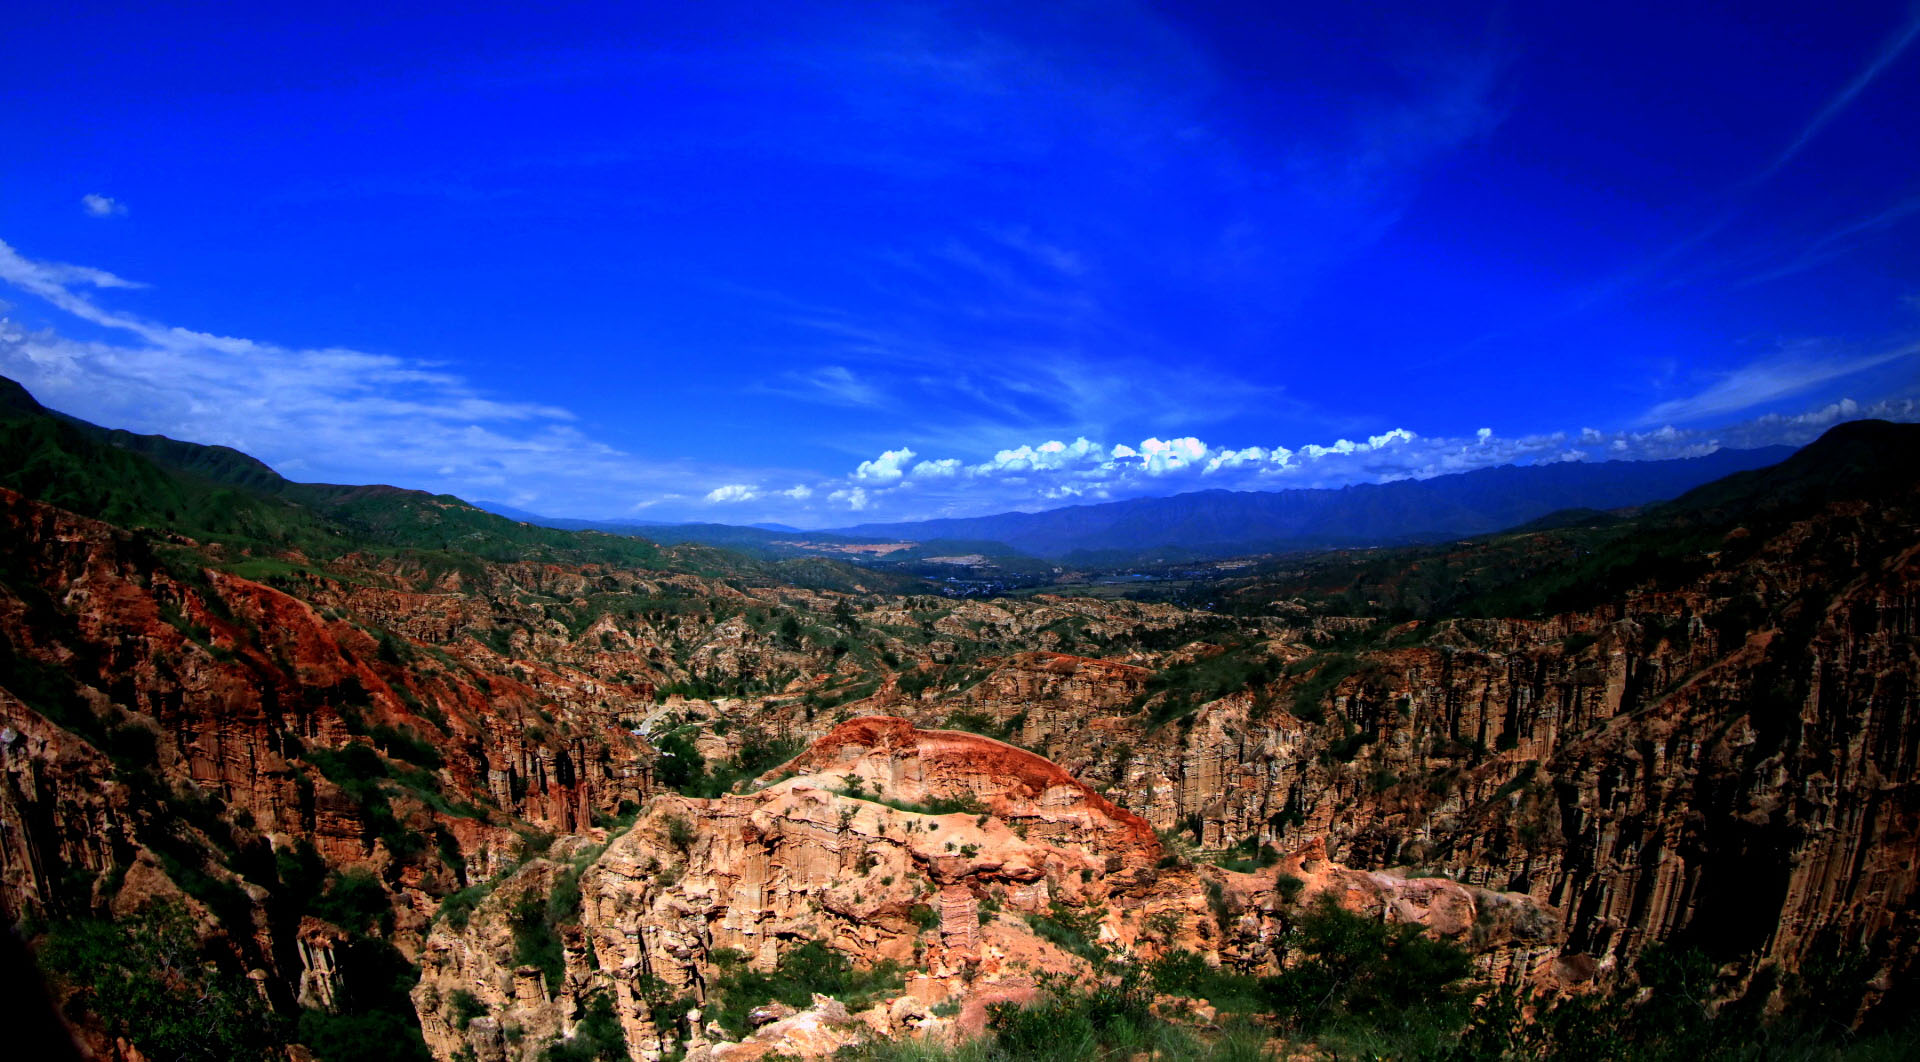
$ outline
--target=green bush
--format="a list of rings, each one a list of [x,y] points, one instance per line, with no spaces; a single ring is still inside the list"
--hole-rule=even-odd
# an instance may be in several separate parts
[[[382,724],[369,728],[367,735],[382,752],[430,770],[436,770],[444,765],[444,759],[437,748],[410,730]]]
[[[614,1011],[611,997],[604,991],[592,996],[588,1002],[586,1012],[576,1026],[572,1037],[549,1046],[543,1054],[543,1062],[624,1062],[630,1057],[619,1020]]]
[[[1331,896],[1323,896],[1287,934],[1286,946],[1298,959],[1279,975],[1264,980],[1260,987],[1269,1009],[1287,1026],[1309,1032],[1344,1022],[1370,1022],[1391,1014],[1397,1019],[1415,1016],[1457,1026],[1463,996],[1457,986],[1472,970],[1470,955],[1457,946],[1425,937],[1419,925],[1393,925],[1342,910]]]
[[[301,1015],[298,1026],[299,1039],[323,1062],[425,1062],[429,1059],[415,1018],[409,1013],[386,1011],[352,1014],[336,1014],[318,1010],[307,1010]]]
[[[1097,941],[1100,912],[1095,908],[1078,912],[1056,901],[1047,914],[1029,913],[1022,916],[1038,935],[1064,950],[1098,965],[1108,958],[1107,952]]]
[[[428,1062],[429,1057],[409,994],[418,981],[418,971],[386,940],[355,936],[335,946],[334,955],[342,987],[333,1013],[309,1009],[301,1014],[297,1036],[323,1062]]]
[[[717,1005],[709,1004],[709,1017],[738,1037],[748,1032],[747,1015],[752,1009],[776,1000],[799,1009],[810,1005],[813,993],[833,996],[854,1013],[900,990],[904,983],[898,966],[888,961],[864,970],[856,969],[845,955],[818,941],[808,941],[781,954],[773,972],[756,971],[747,966],[743,954],[721,950],[712,956],[719,969],[714,995]]]
[[[1251,873],[1272,866],[1280,860],[1280,854],[1273,846],[1260,843],[1257,837],[1248,837],[1239,844],[1210,858],[1213,864],[1222,868],[1243,873]]]
[[[390,932],[393,919],[392,908],[385,888],[374,874],[364,869],[354,869],[342,874],[336,874],[330,879],[325,893],[314,901],[309,908],[311,914],[353,933],[365,932],[377,925],[385,932]]]
[[[485,897],[492,891],[492,883],[483,883],[448,894],[441,902],[438,914],[456,929],[466,928],[472,912]]]
[[[539,968],[550,990],[557,990],[564,980],[564,959],[560,937],[549,915],[548,896],[530,889],[515,903],[508,916],[514,944],[514,963]]]
[[[791,759],[801,751],[802,743],[796,738],[775,738],[757,725],[742,729],[740,750],[725,763],[707,764],[689,740],[676,733],[663,738],[658,747],[663,754],[670,750],[674,755],[661,759],[658,770],[662,781],[688,796],[711,798],[730,792],[742,782],[754,778]],[[721,720],[712,725],[717,733],[727,730],[727,720]]]
[[[1156,727],[1186,716],[1205,704],[1236,692],[1251,690],[1259,701],[1264,699],[1267,689],[1282,673],[1281,664],[1257,646],[1233,646],[1217,654],[1177,664],[1154,674],[1148,680],[1138,702],[1140,706],[1153,701],[1150,725]]]
[[[456,989],[449,996],[449,1009],[452,1014],[452,1024],[458,1030],[465,1031],[475,1018],[484,1016],[487,1012],[487,1007],[482,1003],[470,991],[463,989]]]
[[[957,797],[937,797],[921,802],[915,802],[890,798],[880,794],[866,792],[857,776],[847,775],[848,787],[833,790],[837,795],[879,804],[912,814],[931,815],[966,814],[985,817],[987,809],[972,795]]]
[[[309,749],[304,756],[361,809],[365,841],[370,845],[375,839],[382,841],[395,856],[403,859],[424,849],[426,840],[420,833],[403,825],[394,813],[382,781],[392,777],[389,765],[372,747],[353,741],[338,749]]]
[[[1335,653],[1325,656],[1308,658],[1308,665],[1314,667],[1309,677],[1294,689],[1291,704],[1291,714],[1308,722],[1319,722],[1325,718],[1325,701],[1339,683],[1360,670],[1360,662],[1349,653]]]
[[[1141,1053],[1155,1054],[1156,1041],[1165,1039],[1175,1031],[1152,1016],[1150,1008],[1152,997],[1136,971],[1131,970],[1118,979],[1083,989],[1058,980],[1043,980],[1044,995],[1037,1001],[1024,1007],[1006,1002],[989,1006],[988,1027],[993,1031],[999,1056],[1013,1062],[1104,1057],[1127,1059]]]
[[[1147,974],[1155,990],[1163,994],[1206,1000],[1221,1010],[1247,1012],[1258,1010],[1262,1001],[1258,978],[1213,967],[1199,954],[1175,948],[1147,965]]]
[[[222,957],[202,953],[189,918],[180,907],[156,905],[140,917],[117,922],[87,919],[55,924],[36,950],[43,974],[69,991],[65,1007],[68,1016],[128,1040],[149,1058],[246,1061],[270,1056],[285,1037],[285,1023],[269,1010],[238,970]]]

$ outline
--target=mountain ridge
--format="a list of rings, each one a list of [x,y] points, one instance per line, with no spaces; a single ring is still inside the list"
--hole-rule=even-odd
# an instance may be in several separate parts
[[[1486,983],[1658,995],[1653,947],[1712,971],[1728,1018],[1807,1005],[1800,981],[1835,982],[1821,1015],[1904,1014],[1919,946],[1911,855],[1920,826],[1920,690],[1919,425],[1848,424],[1766,471],[1737,474],[1621,519],[1561,509],[1550,530],[1224,565],[1184,603],[1053,593],[978,599],[795,587],[774,564],[703,574],[720,552],[533,528],[393,487],[334,487],[293,500],[207,480],[250,473],[246,463],[152,443],[177,462],[209,461],[197,478],[36,411],[0,418],[0,486],[0,527],[0,838],[0,913],[46,926],[35,946],[75,1027],[102,1058],[178,1057],[170,1032],[207,997],[259,1002],[226,1025],[268,1049],[292,1039],[337,1062],[333,1044],[377,1038],[407,1059],[540,1061],[610,1026],[642,1057],[725,1058],[715,1040],[749,1036],[763,974],[831,963],[912,973],[912,998],[841,999],[881,1036],[913,1034],[1031,990],[1036,972],[1093,972],[1111,947],[1151,969],[1172,956],[1276,985],[1303,967],[1289,932],[1328,902],[1471,949]],[[109,1006],[89,970],[142,967],[172,909],[190,945],[180,984],[153,980],[139,1008]],[[1057,804],[1068,791],[1091,792],[1151,831],[1086,829],[1101,803]],[[55,504],[69,498],[130,519],[119,525]]]
[[[1069,560],[1090,554],[1177,548],[1214,556],[1310,548],[1338,548],[1406,544],[1497,532],[1566,509],[1612,510],[1662,501],[1731,473],[1767,467],[1790,457],[1795,448],[1775,446],[1663,461],[1562,462],[1527,466],[1508,465],[1416,480],[1267,492],[1215,490],[1067,507],[1039,512],[894,523],[867,523],[832,529],[835,534],[915,540],[930,538],[988,539],[1036,556]]]
[[[475,503],[481,509],[537,526],[632,535],[667,544],[694,543],[775,555],[814,552],[820,548],[910,542],[961,552],[1011,553],[1024,558],[1106,565],[1193,560],[1289,551],[1409,545],[1519,529],[1558,514],[1585,512],[1605,514],[1662,502],[1730,474],[1768,467],[1795,454],[1795,447],[1783,446],[1723,450],[1697,457],[1655,461],[1560,462],[1546,465],[1506,465],[1415,480],[1273,491],[1211,490],[982,516],[863,524],[807,531],[766,524],[742,525],[708,522],[607,521],[550,517],[489,500]]]

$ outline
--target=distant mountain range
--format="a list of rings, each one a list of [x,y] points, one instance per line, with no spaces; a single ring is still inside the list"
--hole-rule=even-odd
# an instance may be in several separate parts
[[[824,531],[798,531],[774,525],[741,526],[710,523],[605,522],[547,518],[488,501],[478,504],[492,512],[544,526],[636,535],[664,543],[697,543],[778,555],[855,552],[847,547],[912,541],[923,548],[886,555],[900,561],[940,553],[972,553],[1107,565],[1194,560],[1296,550],[1416,544],[1479,535],[1536,523],[1605,522],[1609,511],[1664,501],[1726,475],[1773,465],[1794,454],[1791,446],[1722,451],[1704,457],[1658,461],[1567,462],[1528,466],[1508,466],[1392,483],[1263,492],[1208,491],[1069,507],[1035,513],[1012,512],[981,517],[864,524]]]
[[[953,539],[990,540],[1037,557],[1087,562],[1151,557],[1166,560],[1305,549],[1391,545],[1443,540],[1500,531],[1568,509],[1612,510],[1665,500],[1726,475],[1776,464],[1795,452],[1790,446],[1722,451],[1704,457],[1658,461],[1565,462],[1527,466],[1504,466],[1430,478],[1329,489],[1299,489],[1270,492],[1209,491],[985,517],[855,525],[835,530],[838,534],[898,540]]]

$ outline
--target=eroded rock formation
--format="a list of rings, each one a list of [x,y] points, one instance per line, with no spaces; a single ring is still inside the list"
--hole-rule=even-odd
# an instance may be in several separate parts
[[[915,728],[903,719],[866,716],[841,724],[753,792],[703,801],[663,796],[579,872],[578,926],[562,927],[567,962],[561,987],[549,994],[537,970],[520,964],[509,919],[528,897],[543,903],[563,864],[538,860],[504,883],[463,929],[442,924],[426,942],[423,979],[415,992],[433,1050],[445,1059],[464,1049],[532,1059],[536,1045],[569,1033],[593,994],[609,994],[629,1044],[656,1058],[672,1041],[700,1046],[717,1035],[670,1007],[666,1027],[656,1020],[659,998],[705,1003],[722,953],[771,971],[785,950],[815,939],[866,967],[890,962],[915,972],[901,994],[858,1016],[867,1029],[895,1035],[934,1029],[924,1005],[1031,995],[1039,973],[1087,973],[1087,958],[1044,930],[1067,926],[1067,939],[1137,962],[1178,946],[1248,971],[1272,971],[1288,902],[1281,897],[1280,875],[1297,902],[1326,893],[1348,908],[1422,926],[1522,966],[1550,954],[1551,919],[1523,897],[1494,895],[1449,881],[1370,874],[1334,865],[1313,845],[1261,873],[1244,874],[1168,859],[1150,826],[1037,755],[977,735]],[[453,1001],[463,992],[485,1004],[487,1020],[460,1021]],[[499,1030],[521,1030],[517,1054]]]

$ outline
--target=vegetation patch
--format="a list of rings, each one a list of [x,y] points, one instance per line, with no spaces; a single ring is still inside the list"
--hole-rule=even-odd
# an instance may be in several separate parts
[[[1189,715],[1203,705],[1240,691],[1253,691],[1257,708],[1264,707],[1267,689],[1282,673],[1282,666],[1261,647],[1241,645],[1164,669],[1150,676],[1135,706],[1150,706],[1150,725],[1158,726]]]
[[[1097,942],[1097,936],[1103,913],[1102,909],[1096,907],[1078,911],[1056,901],[1045,914],[1028,913],[1023,916],[1028,924],[1038,935],[1064,950],[1097,965],[1105,962],[1108,957],[1107,949]]]
[[[887,961],[867,969],[856,969],[845,955],[818,941],[808,941],[781,954],[773,972],[754,971],[747,963],[745,954],[729,949],[717,949],[712,956],[719,973],[714,982],[715,1004],[708,1007],[708,1016],[738,1038],[749,1032],[747,1017],[751,1009],[776,1001],[798,1008],[810,1007],[813,993],[837,998],[853,1013],[900,991],[905,983],[899,965]]]
[[[797,756],[803,750],[803,743],[796,738],[774,736],[756,725],[742,728],[740,749],[724,763],[708,764],[691,739],[681,729],[669,732],[656,741],[656,777],[664,784],[688,797],[711,798],[731,792],[742,783],[757,777]],[[715,724],[717,731],[725,720]]]
[[[286,1038],[286,1023],[270,1011],[230,960],[202,952],[186,912],[178,906],[156,905],[139,917],[116,921],[81,919],[54,924],[36,949],[42,973],[68,992],[65,1008],[69,1018],[87,1020],[114,1037],[123,1037],[148,1057],[247,1061],[268,1056]]]
[[[548,1046],[542,1057],[544,1062],[624,1062],[630,1057],[624,1035],[609,993],[603,991],[594,994],[587,1002],[585,1013],[576,1025],[572,1036]]]
[[[1295,686],[1292,694],[1291,713],[1302,720],[1318,723],[1325,718],[1325,703],[1339,683],[1360,670],[1360,661],[1350,653],[1335,653],[1308,658],[1304,665],[1311,669],[1304,681]]]

